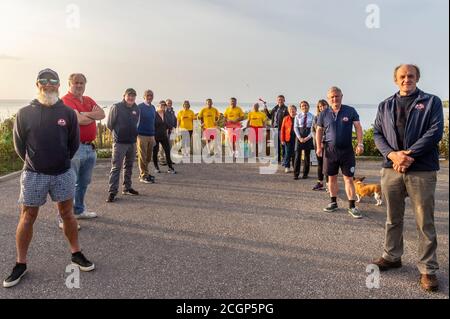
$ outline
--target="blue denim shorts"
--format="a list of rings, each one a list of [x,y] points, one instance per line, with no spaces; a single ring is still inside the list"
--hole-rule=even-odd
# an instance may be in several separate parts
[[[29,171],[23,171],[20,180],[20,191],[19,204],[31,207],[38,207],[43,206],[46,202],[48,193],[54,202],[63,202],[74,198],[75,188],[75,177],[73,171],[69,169],[68,171],[62,174],[53,176]]]

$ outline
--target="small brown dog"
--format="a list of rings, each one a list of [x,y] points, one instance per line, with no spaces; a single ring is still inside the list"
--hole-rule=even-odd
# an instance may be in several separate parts
[[[354,177],[354,182],[357,198],[357,202],[359,203],[362,198],[368,196],[368,197],[373,196],[376,200],[377,201],[376,206],[380,206],[382,203],[382,198],[381,185],[379,184],[364,184],[363,181],[365,177],[358,178]]]

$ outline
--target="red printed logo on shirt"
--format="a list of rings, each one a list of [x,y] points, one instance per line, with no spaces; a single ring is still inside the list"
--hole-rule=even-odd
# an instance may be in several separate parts
[[[349,118],[347,117],[343,117],[343,122],[348,122],[349,120]]]
[[[423,111],[425,108],[424,104],[420,103],[416,105],[415,108],[420,111]]]
[[[59,119],[57,123],[58,123],[59,126],[66,126],[66,121],[63,119]]]

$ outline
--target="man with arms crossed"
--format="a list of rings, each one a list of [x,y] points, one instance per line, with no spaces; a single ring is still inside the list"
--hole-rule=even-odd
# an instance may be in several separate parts
[[[97,131],[96,121],[101,120],[105,118],[105,114],[102,108],[98,106],[94,100],[87,96],[83,96],[86,87],[87,79],[83,74],[79,73],[70,74],[69,81],[69,91],[66,95],[62,97],[64,104],[74,109],[77,116],[80,132],[80,146],[77,152],[71,161],[71,165],[76,177],[76,184],[74,204],[74,210],[75,218],[80,219],[90,219],[98,216],[95,212],[86,211],[84,200],[87,189],[90,183],[97,156],[94,143]],[[63,228],[63,223],[60,218],[58,227]]]

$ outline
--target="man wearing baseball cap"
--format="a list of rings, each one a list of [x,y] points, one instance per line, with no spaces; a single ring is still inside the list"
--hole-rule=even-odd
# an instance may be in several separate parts
[[[57,73],[49,68],[39,72],[36,83],[38,90],[38,97],[27,106],[19,110],[15,119],[14,132],[14,144],[16,152],[25,163],[20,180],[21,187],[19,201],[21,212],[16,234],[17,257],[15,266],[10,276],[4,280],[3,285],[6,288],[12,287],[18,284],[27,271],[27,254],[33,233],[33,225],[38,215],[39,207],[44,206],[48,193],[52,200],[57,203],[57,208],[62,219],[64,233],[69,242],[72,255],[72,263],[78,266],[83,271],[91,271],[96,267],[83,255],[78,239],[77,222],[73,214],[73,201],[75,190],[75,179],[71,167],[71,161],[79,146],[79,128],[76,113],[59,99],[59,77]]]
[[[113,134],[113,143],[112,166],[109,181],[109,194],[106,202],[113,202],[118,192],[121,168],[124,167],[123,182],[123,195],[140,195],[137,191],[132,188],[132,171],[136,155],[136,144],[138,133],[139,109],[135,102],[136,100],[136,91],[130,88],[125,91],[123,97],[123,101],[113,105],[108,116],[107,127]]]

